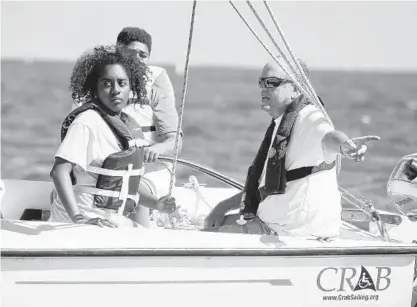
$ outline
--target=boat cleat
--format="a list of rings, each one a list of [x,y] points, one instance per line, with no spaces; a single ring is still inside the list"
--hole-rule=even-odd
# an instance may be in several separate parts
[[[236,221],[237,224],[241,226],[245,225],[246,223],[247,225],[247,221],[245,220],[243,215],[240,215],[240,218],[237,220]]]

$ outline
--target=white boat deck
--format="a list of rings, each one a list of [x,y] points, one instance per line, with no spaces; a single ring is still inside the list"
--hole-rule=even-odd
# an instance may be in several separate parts
[[[276,255],[313,255],[338,254],[343,255],[366,254],[417,254],[417,244],[387,243],[380,240],[358,240],[335,238],[328,241],[320,241],[314,238],[279,236],[281,237],[239,234],[214,233],[194,231],[138,228],[101,228],[96,226],[24,221],[3,220],[1,225],[2,249],[3,255],[21,253],[67,253],[104,253],[108,252],[142,254],[175,253],[192,252],[202,254],[235,252],[244,251],[259,253],[272,253]]]
[[[52,182],[38,182],[6,180],[5,185],[6,192],[2,201],[2,213],[5,218],[1,223],[2,255],[66,254],[91,254],[98,255],[106,253],[119,254],[128,253],[138,255],[149,254],[158,255],[162,253],[169,254],[198,254],[202,255],[215,254],[238,254],[242,252],[262,255],[266,254],[283,255],[347,255],[392,253],[397,254],[417,254],[417,244],[395,243],[386,243],[380,238],[353,226],[345,223],[341,236],[327,241],[320,241],[314,237],[266,236],[239,234],[214,233],[184,230],[168,230],[157,228],[102,228],[95,226],[53,223],[37,221],[23,221],[17,220],[26,208],[32,208],[44,210],[49,209],[49,196],[52,189]],[[180,187],[176,187],[173,192],[178,204],[192,215],[207,214],[215,204],[237,192],[234,188],[209,188],[201,187],[200,192],[205,201],[198,202],[197,194],[191,189]]]

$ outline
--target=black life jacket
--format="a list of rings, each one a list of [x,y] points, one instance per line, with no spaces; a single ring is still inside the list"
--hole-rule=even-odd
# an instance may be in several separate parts
[[[74,189],[84,193],[95,194],[94,203],[96,207],[101,208],[119,210],[119,214],[132,212],[138,204],[139,199],[138,190],[140,179],[144,172],[143,164],[144,150],[142,146],[143,134],[135,120],[123,112],[119,115],[111,112],[94,99],[71,112],[65,119],[62,125],[61,132],[61,141],[63,141],[70,126],[77,116],[88,110],[93,110],[100,114],[103,119],[108,125],[116,137],[121,151],[115,153],[108,156],[100,167],[89,165],[86,171],[92,174],[98,174],[97,182],[95,187],[76,185],[76,178],[72,172],[71,177]]]
[[[286,183],[295,180],[303,178],[317,172],[331,169],[335,166],[335,162],[328,164],[324,162],[317,166],[312,166],[299,168],[287,171],[285,167],[285,163],[288,146],[296,119],[301,110],[310,103],[304,95],[299,95],[289,106],[285,112],[278,128],[276,136],[272,143],[271,149],[268,151],[271,141],[272,132],[273,126],[269,127],[264,139],[252,164],[248,170],[245,186],[240,208],[240,213],[245,219],[249,220],[253,219],[256,215],[260,202],[269,195],[280,194],[284,194],[286,189]],[[267,164],[267,168],[265,176],[265,186],[259,189],[259,186],[265,161]]]

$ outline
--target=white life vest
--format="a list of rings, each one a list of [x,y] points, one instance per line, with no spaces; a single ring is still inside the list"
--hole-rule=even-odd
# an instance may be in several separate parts
[[[152,86],[154,86],[155,82],[160,75],[165,72],[165,69],[157,66],[149,66],[151,73],[147,86],[148,99],[149,99],[151,105],[146,105],[132,104],[125,107],[123,111],[135,119],[142,129],[142,131],[145,140],[151,143],[156,142],[158,143],[162,141],[161,137],[156,134],[156,128],[154,120],[154,114],[152,106],[153,101],[151,100]],[[170,181],[171,177],[172,167],[171,163],[162,162],[158,162],[154,164],[146,164],[145,169],[146,171],[141,181],[143,184],[147,185],[152,194],[158,197],[161,197],[168,194]],[[131,98],[134,98],[132,94]],[[175,177],[174,182],[175,184]]]
[[[132,117],[140,126],[142,130],[145,140],[149,141],[151,144],[159,141],[156,132],[156,127],[154,121],[154,116],[153,118],[154,113],[152,108],[150,105],[130,104],[123,109],[123,111]]]
[[[150,86],[153,85],[153,84],[155,81],[162,73],[165,69],[160,67],[156,66],[149,65],[149,68],[151,72],[152,76],[149,78],[152,80],[148,81],[151,83]]]
[[[160,142],[156,134],[156,128],[154,120],[154,114],[153,109],[151,105],[146,105],[132,104],[125,107],[123,111],[135,119],[137,123],[141,126],[145,139],[146,140],[152,143],[155,142]],[[164,69],[160,67],[150,65],[149,68],[151,72],[147,86],[148,99],[150,100],[151,96],[151,91],[156,79],[164,72]],[[130,98],[134,98],[132,92]],[[152,101],[149,102],[152,104]]]

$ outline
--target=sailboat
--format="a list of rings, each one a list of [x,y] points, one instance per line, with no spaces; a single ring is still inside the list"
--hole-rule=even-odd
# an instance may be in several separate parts
[[[179,206],[189,213],[185,219],[171,227],[158,227],[161,216],[153,217],[154,225],[148,228],[102,228],[95,226],[46,222],[43,215],[48,213],[53,184],[49,182],[3,179],[0,186],[1,210],[2,301],[5,306],[136,306],[166,306],[170,305],[193,306],[277,306],[362,306],[366,304],[377,306],[416,306],[416,266],[417,246],[414,240],[416,225],[406,211],[395,213],[376,210],[371,201],[341,190],[344,201],[351,205],[342,211],[343,224],[340,238],[326,238],[235,234],[200,231],[201,221],[216,204],[242,190],[244,184],[207,167],[178,158],[177,150],[174,157],[161,157],[161,161],[188,168],[192,174],[202,173],[227,185],[227,188],[210,187],[199,182],[196,175],[190,176],[189,184],[171,186],[171,193],[176,199]],[[416,189],[413,179],[403,179],[402,172],[408,158],[402,158],[390,179],[390,196],[395,195],[400,207],[405,196],[410,198]],[[299,68],[299,64],[295,57],[295,65],[289,74],[325,114],[312,87]],[[190,31],[190,40],[184,73],[186,86],[189,55],[196,4],[194,0]],[[185,89],[179,118],[181,126],[185,101]],[[243,19],[254,35],[259,38],[247,22]],[[284,55],[279,59],[270,54],[280,64]],[[230,2],[237,13],[241,16],[234,4]],[[270,11],[268,4],[264,1],[266,8]],[[33,218],[35,212],[41,214]]]

